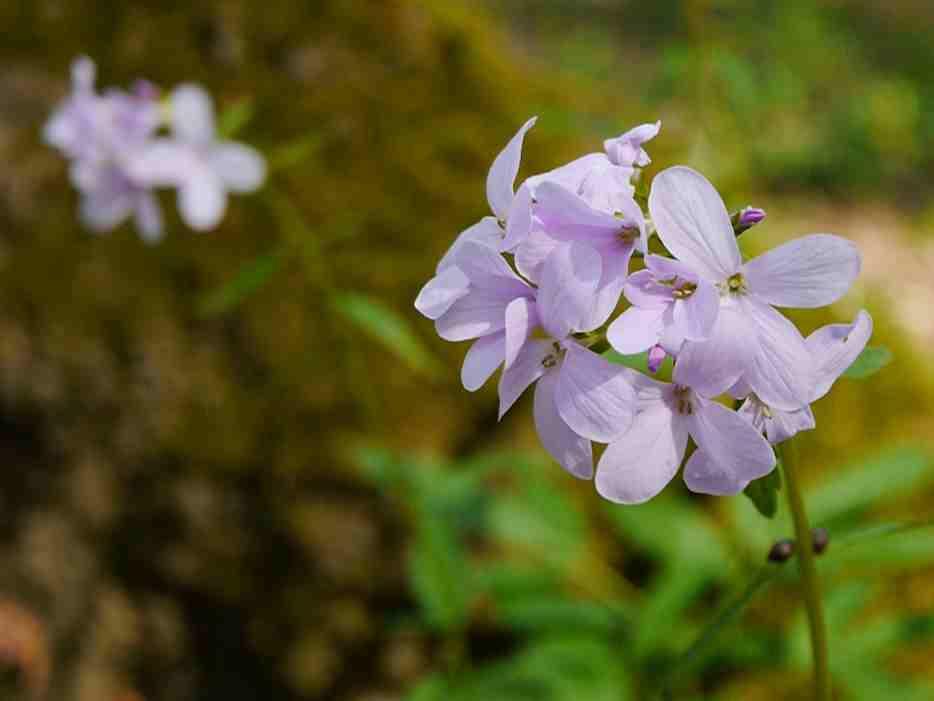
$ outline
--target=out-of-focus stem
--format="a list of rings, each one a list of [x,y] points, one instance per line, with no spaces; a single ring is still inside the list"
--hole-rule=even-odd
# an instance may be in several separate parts
[[[797,478],[797,451],[795,443],[792,439],[783,443],[779,448],[784,472],[787,500],[792,517],[797,541],[799,546],[796,550],[799,563],[801,586],[806,606],[812,651],[815,701],[832,701],[831,683],[829,669],[827,636],[822,601],[813,552],[811,546],[811,533],[803,500]]]

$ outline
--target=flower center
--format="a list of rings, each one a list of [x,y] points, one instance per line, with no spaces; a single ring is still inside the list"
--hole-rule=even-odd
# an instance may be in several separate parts
[[[640,232],[636,227],[623,227],[617,234],[617,238],[622,242],[628,244],[632,243],[638,239]],[[623,213],[617,212],[614,216],[621,217]]]
[[[682,415],[692,415],[693,413],[692,393],[689,387],[675,385],[673,395],[677,408],[678,413]]]
[[[746,290],[746,285],[744,277],[741,273],[735,273],[726,280],[723,286],[726,292],[737,294],[744,293]]]
[[[696,292],[697,287],[696,283],[686,282],[672,290],[672,294],[675,299],[685,299],[691,296]]]
[[[548,369],[555,367],[557,365],[563,350],[560,344],[556,340],[552,344],[552,351],[541,360],[542,366]]]

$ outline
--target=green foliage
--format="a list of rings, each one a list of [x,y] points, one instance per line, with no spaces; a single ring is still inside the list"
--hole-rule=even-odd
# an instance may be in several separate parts
[[[487,664],[443,666],[412,689],[407,701],[496,699],[651,698],[662,691],[683,699],[700,679],[718,679],[729,666],[742,666],[745,678],[760,668],[808,665],[800,619],[791,638],[777,637],[755,612],[768,601],[793,596],[794,566],[764,564],[768,547],[758,547],[751,567],[745,555],[743,528],[718,523],[692,500],[672,490],[645,504],[629,508],[605,503],[598,518],[566,489],[568,478],[553,466],[518,454],[495,454],[447,465],[421,460],[403,460],[372,450],[361,456],[368,475],[409,506],[415,538],[409,578],[425,625],[462,642],[478,630],[500,630],[517,642],[513,650]],[[831,548],[818,561],[828,593],[836,676],[844,683],[848,659],[863,659],[878,681],[854,692],[859,699],[924,698],[925,683],[883,672],[886,657],[915,642],[934,639],[934,627],[911,615],[889,610],[885,617],[868,619],[860,615],[868,600],[863,582],[846,577],[849,568],[874,552],[875,573],[934,562],[934,529],[922,524],[867,525],[867,506],[884,504],[931,481],[924,453],[901,447],[844,469],[807,495],[813,512],[831,526]],[[608,537],[639,566],[625,576],[602,565],[609,553],[593,558],[593,542]],[[789,533],[785,515],[763,521],[749,498],[726,502],[737,511],[751,514],[751,528],[762,533]]]
[[[880,346],[876,347],[867,345],[854,362],[843,374],[844,377],[855,379],[865,379],[872,376],[878,372],[892,361],[893,357],[891,352],[888,348]]]
[[[752,482],[744,489],[743,494],[751,500],[760,514],[769,519],[774,518],[778,509],[778,493],[781,488],[780,466],[776,466],[776,468],[766,476]]]
[[[282,270],[287,258],[286,250],[280,248],[260,256],[244,266],[234,279],[206,295],[198,305],[199,314],[206,317],[218,315],[229,312],[235,308],[264,285],[274,274]]]
[[[366,295],[352,292],[341,292],[334,295],[331,302],[334,309],[347,320],[372,339],[377,341],[409,366],[412,370],[431,376],[436,376],[440,370],[436,359],[413,331],[406,319],[382,302]]]
[[[218,120],[218,124],[217,128],[219,136],[224,139],[232,139],[253,119],[255,112],[255,104],[253,98],[245,98],[238,101],[222,111]]]

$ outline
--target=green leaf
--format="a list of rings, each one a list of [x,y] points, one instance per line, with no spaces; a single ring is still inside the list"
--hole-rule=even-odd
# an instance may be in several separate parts
[[[254,114],[254,101],[250,98],[246,98],[240,100],[227,108],[222,112],[218,121],[218,134],[223,139],[229,139],[235,136],[252,118]]]
[[[323,141],[321,134],[313,133],[289,143],[276,148],[270,153],[268,159],[270,171],[284,170],[300,164],[310,158],[320,147]]]
[[[363,294],[351,292],[336,293],[332,301],[333,308],[346,319],[372,338],[380,343],[402,360],[414,371],[435,377],[439,374],[439,368],[436,360],[410,328],[407,321],[395,311],[384,304]]]
[[[280,248],[260,256],[243,267],[234,279],[209,293],[203,298],[198,306],[198,312],[201,317],[208,317],[218,315],[229,311],[238,306],[241,302],[267,282],[270,277],[282,267],[287,258],[284,249]]]
[[[893,355],[889,349],[883,346],[866,346],[854,362],[843,374],[843,376],[852,379],[865,379],[875,374],[892,361]]]
[[[774,469],[771,473],[750,483],[742,493],[751,500],[760,514],[769,519],[773,519],[777,512],[778,502],[778,492],[781,488],[780,469]]]
[[[451,631],[460,628],[466,620],[472,592],[466,554],[455,533],[444,522],[431,518],[431,513],[424,513],[419,516],[409,563],[409,571],[412,588],[424,612],[428,624],[442,631]]]

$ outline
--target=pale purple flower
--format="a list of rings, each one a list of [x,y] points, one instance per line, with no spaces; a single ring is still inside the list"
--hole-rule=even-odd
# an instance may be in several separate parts
[[[714,283],[701,277],[680,261],[649,254],[645,257],[646,269],[631,274],[626,281],[623,290],[632,306],[613,322],[607,330],[607,338],[614,349],[623,354],[635,354],[659,346],[666,354],[677,355],[686,340],[705,340],[710,334],[717,319],[720,306],[720,293]]]
[[[510,303],[506,311],[505,342],[505,367],[499,383],[500,417],[504,414],[530,385],[537,381],[534,404],[535,423],[543,446],[569,472],[581,478],[591,478],[593,467],[590,441],[609,442],[624,433],[632,422],[634,394],[623,367],[612,364],[580,343],[574,335],[595,329],[606,320],[594,316],[594,297],[603,273],[600,255],[585,243],[573,242],[556,247],[545,263],[535,298],[519,298]]]
[[[439,263],[435,276],[422,288],[415,302],[417,310],[435,322],[437,333],[446,340],[453,341],[477,339],[466,354],[462,370],[462,384],[470,391],[478,390],[504,361],[506,352],[506,335],[507,311],[511,303],[520,299],[534,299],[535,291],[512,271],[498,251],[483,243],[468,240],[463,242]]]
[[[814,382],[811,393],[810,403],[816,402],[828,393],[833,384],[856,359],[868,343],[873,327],[872,319],[866,311],[860,311],[853,324],[833,324],[822,327],[806,338],[806,345],[813,359],[814,371]],[[791,438],[800,431],[813,429],[816,424],[810,405],[794,411],[785,411],[770,407],[742,384],[729,391],[738,398],[747,397],[739,412],[759,430],[763,432],[771,443],[776,444]]]
[[[656,294],[631,299],[641,312],[627,312],[616,323],[613,338],[621,353],[637,345],[650,346],[667,338],[669,325],[677,325],[699,331],[706,340],[700,340],[693,331],[679,351],[674,380],[707,397],[719,395],[743,379],[766,404],[784,410],[796,410],[809,403],[814,366],[801,335],[790,321],[775,310],[773,306],[812,308],[833,303],[847,291],[860,269],[860,255],[852,243],[830,234],[817,234],[795,239],[744,264],[727,211],[716,189],[701,175],[688,167],[676,166],[655,176],[648,206],[660,239],[686,270],[681,278],[697,286],[688,299],[713,285],[718,292],[719,304],[713,315],[711,304],[685,305],[680,319],[662,313],[662,325],[654,324],[655,340],[641,323],[657,315]],[[664,287],[670,279],[670,272],[648,269],[656,284]],[[640,339],[627,347],[627,336]],[[687,277],[689,272],[696,276],[696,281]],[[686,295],[691,287],[681,287]]]
[[[94,231],[110,231],[132,215],[142,236],[148,240],[157,240],[162,232],[162,221],[158,203],[150,188],[133,174],[132,166],[159,126],[159,111],[153,86],[142,82],[132,94],[113,89],[101,96],[94,90],[95,68],[91,59],[82,56],[72,64],[72,93],[56,110],[44,126],[43,139],[71,160],[70,179],[82,195],[81,210],[82,220]]]
[[[623,504],[642,503],[657,495],[675,476],[684,457],[689,435],[698,447],[684,467],[684,481],[693,492],[717,495],[732,495],[742,491],[749,482],[769,473],[777,463],[771,446],[749,422],[717,402],[704,398],[687,386],[656,381],[633,371],[627,370],[637,395],[637,413],[630,430],[608,446],[598,465],[595,483],[598,492],[606,499]]]
[[[223,216],[228,192],[245,193],[254,191],[260,187],[265,179],[266,167],[263,157],[253,148],[237,142],[219,140],[216,133],[214,107],[210,97],[200,86],[187,84],[177,87],[171,95],[171,125],[174,138],[162,138],[154,140],[134,163],[134,175],[151,186],[177,186],[179,209],[182,217],[192,229],[207,230],[214,228]]]

